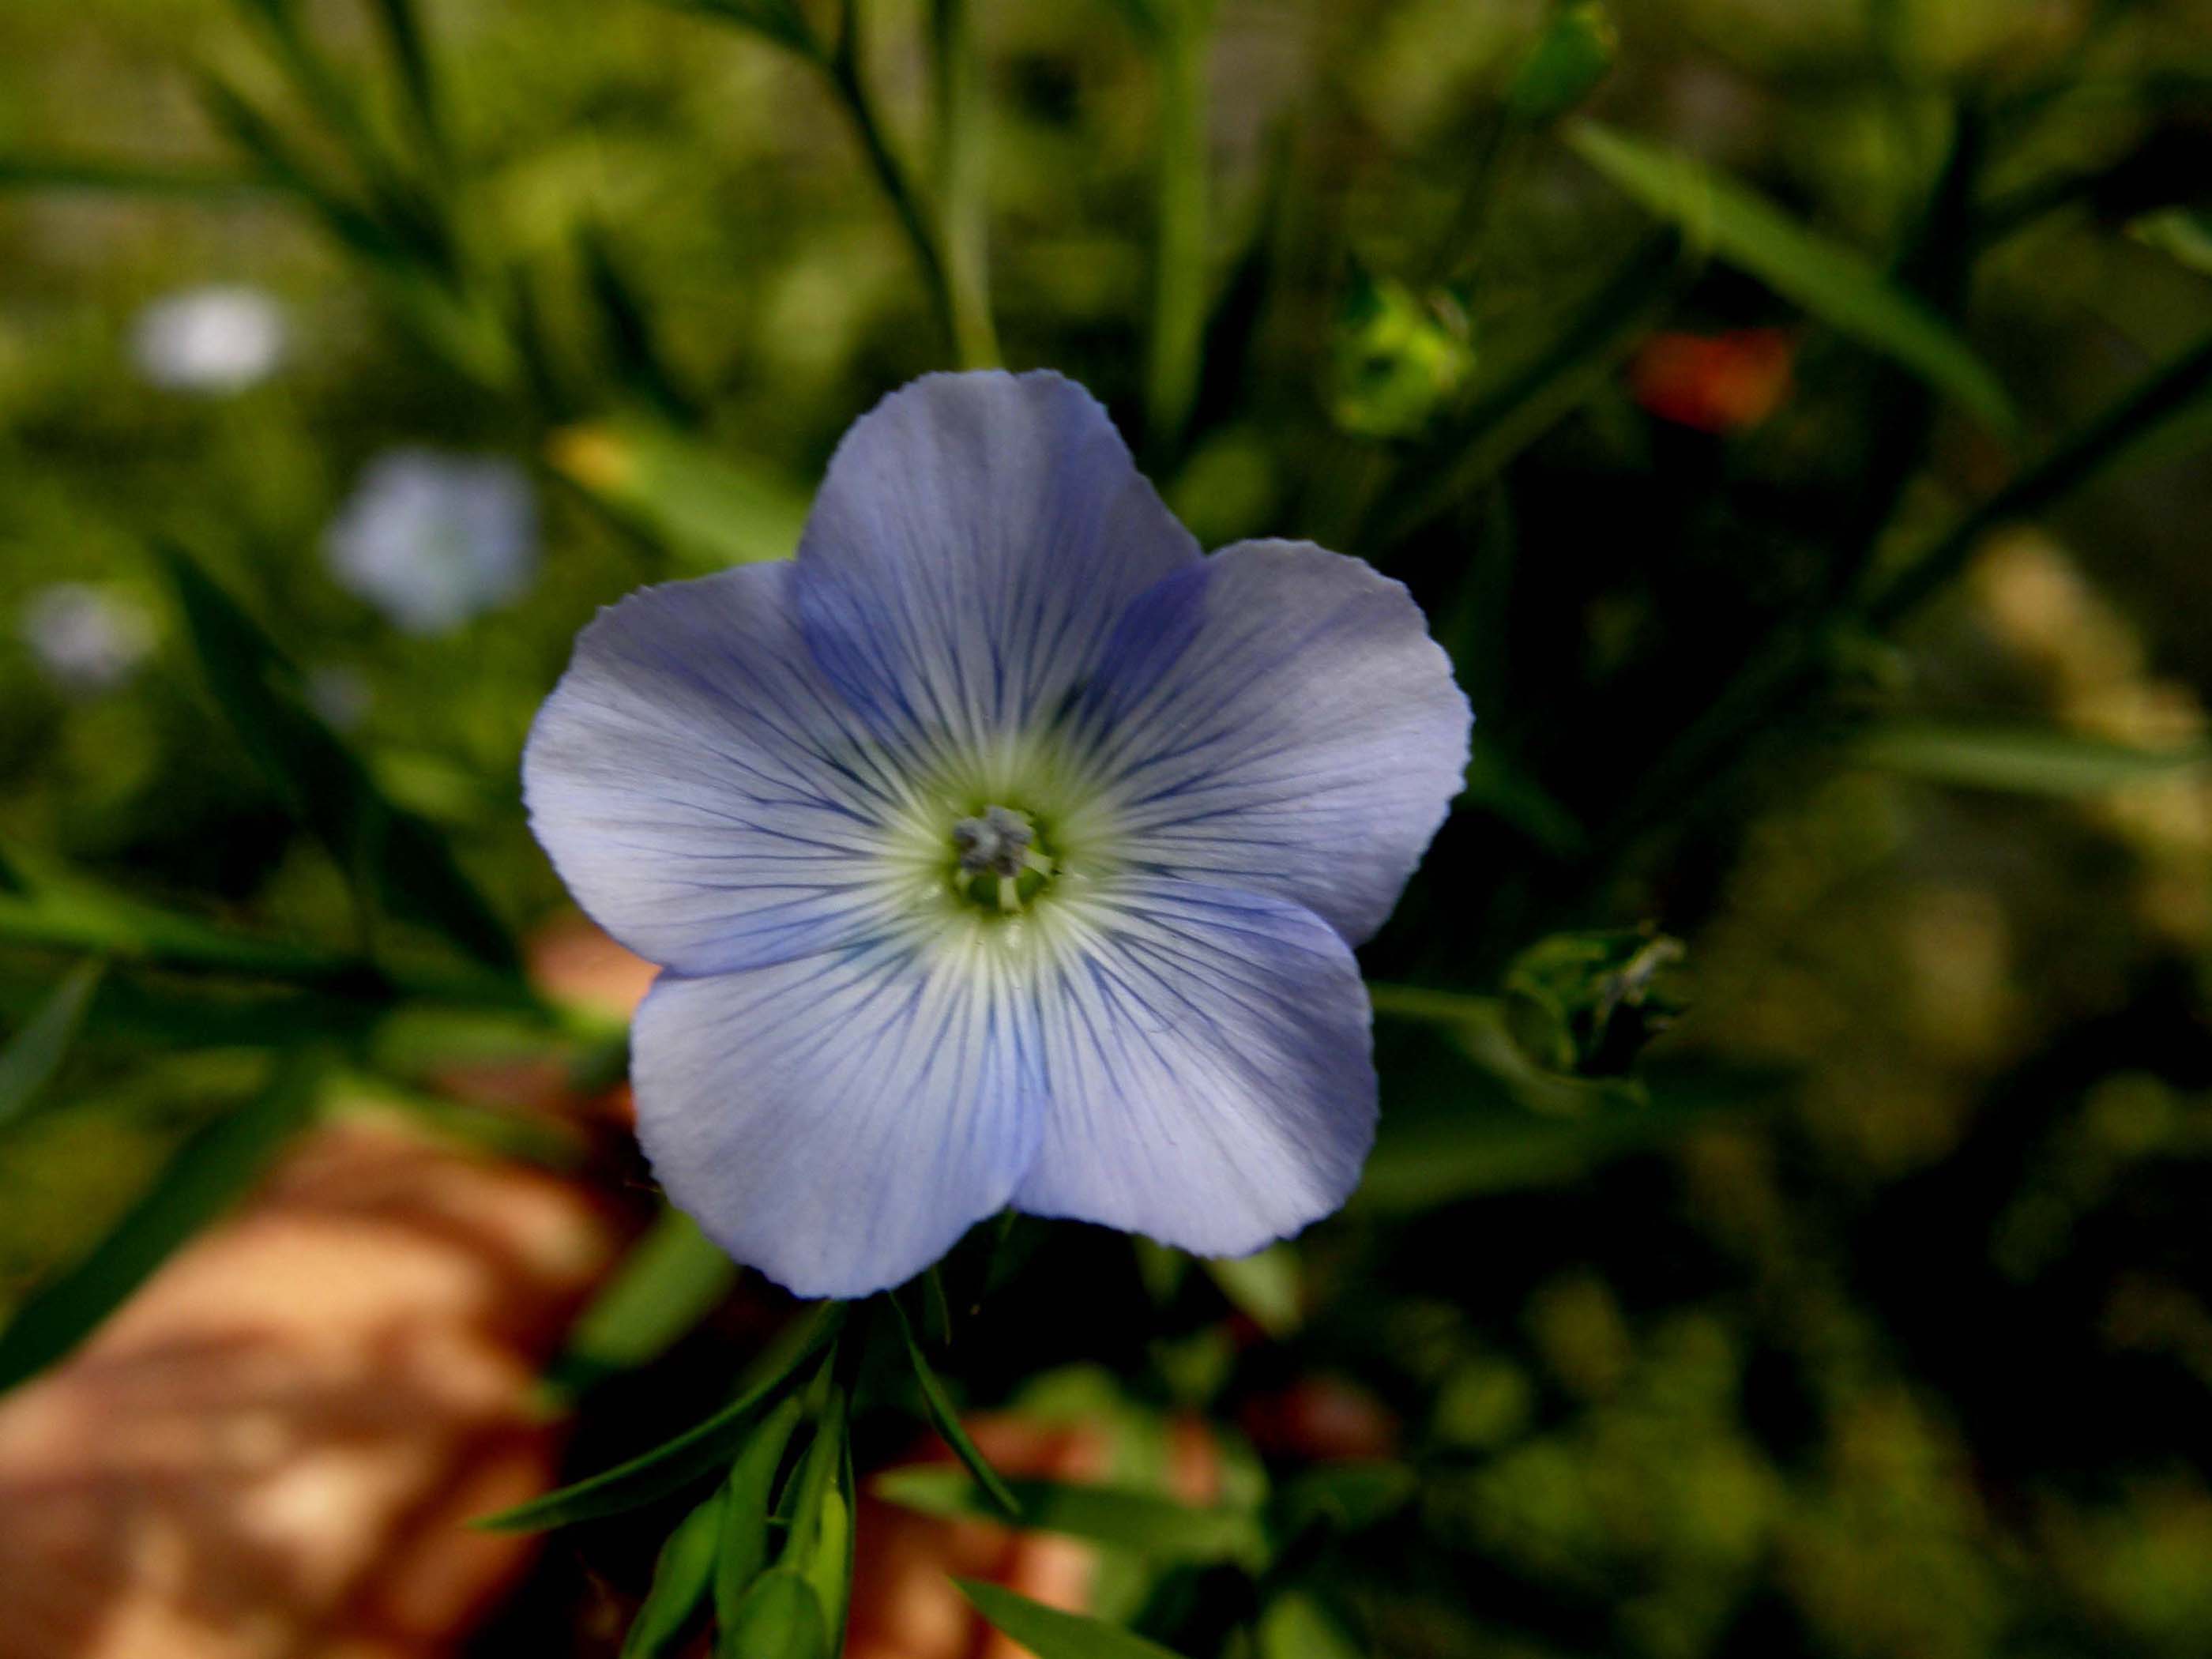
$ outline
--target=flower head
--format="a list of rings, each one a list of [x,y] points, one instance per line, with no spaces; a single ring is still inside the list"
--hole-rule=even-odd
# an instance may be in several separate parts
[[[52,582],[33,592],[26,600],[19,620],[19,634],[47,679],[58,690],[73,696],[87,696],[112,690],[127,682],[145,661],[155,641],[152,620],[142,607],[103,588],[82,581]]]
[[[187,289],[149,304],[138,315],[132,332],[132,355],[146,380],[168,389],[213,393],[234,393],[269,376],[283,356],[287,339],[283,314],[270,296],[252,287],[220,285]]]
[[[339,584],[379,609],[398,628],[411,634],[442,632],[517,598],[529,585],[537,563],[536,510],[530,481],[510,462],[403,447],[374,459],[330,526],[324,544],[326,562]]]
[[[1364,564],[1304,544],[1242,543],[1206,557],[1158,501],[1096,402],[1057,375],[930,376],[891,396],[851,429],[832,461],[795,559],[645,590],[600,613],[538,720],[524,761],[532,826],[577,898],[616,938],[664,968],[633,1029],[640,1136],[670,1196],[734,1255],[805,1295],[859,1295],[904,1279],[1001,1206],[1133,1230],[1205,1255],[1249,1253],[1340,1206],[1372,1140],[1376,1100],[1366,995],[1351,949],[1382,922],[1461,784],[1470,714],[1410,597]]]

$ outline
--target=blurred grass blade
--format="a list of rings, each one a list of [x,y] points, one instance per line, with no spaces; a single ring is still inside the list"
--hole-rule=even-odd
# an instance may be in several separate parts
[[[1019,1518],[1020,1507],[1002,1478],[975,1445],[958,1420],[958,1413],[926,1358],[908,1316],[894,1296],[891,1303],[911,1365],[932,1423],[1003,1518]]]
[[[644,533],[691,571],[708,572],[738,564],[785,559],[794,554],[806,514],[806,498],[779,481],[720,455],[696,441],[652,422],[621,420],[562,429],[549,441],[550,464],[611,514]]]
[[[82,963],[71,969],[52,994],[0,1049],[0,1128],[26,1114],[62,1062],[74,1042],[105,971],[105,963],[96,959]]]
[[[179,1246],[216,1218],[257,1182],[286,1141],[307,1121],[316,1105],[325,1061],[318,1052],[287,1055],[262,1093],[193,1135],[113,1229],[81,1261],[34,1293],[0,1335],[0,1391],[13,1387],[64,1356],[117,1308]]]
[[[1346,1634],[1317,1600],[1300,1590],[1279,1595],[1267,1605],[1256,1627],[1257,1659],[1362,1659],[1366,1650]]]
[[[1304,1304],[1303,1279],[1297,1249],[1285,1242],[1244,1257],[1206,1259],[1204,1269],[1226,1298],[1268,1334],[1279,1339],[1295,1330],[1302,1319]]]
[[[988,255],[988,141],[991,123],[982,103],[981,76],[970,0],[930,0],[935,146],[935,181],[943,259],[952,305],[956,354],[963,368],[995,368],[1000,360],[991,311]]]
[[[310,204],[340,244],[374,263],[409,258],[406,243],[341,189],[326,180],[282,134],[274,122],[240,92],[218,77],[208,76],[201,83],[202,100],[214,125],[253,159],[267,185],[291,193]]]
[[[441,167],[447,163],[449,155],[439,93],[427,41],[415,0],[374,0],[374,12],[383,30],[387,48],[406,95],[407,106],[428,155]]]
[[[1498,744],[1477,730],[1472,737],[1463,799],[1468,805],[1496,813],[1549,852],[1563,856],[1574,856],[1588,845],[1588,835],[1573,813],[1533,778]]]
[[[1022,1528],[1062,1534],[1121,1549],[1152,1560],[1184,1563],[1262,1562],[1267,1551],[1258,1515],[1244,1508],[1188,1506],[1148,1492],[1014,1478],[1005,1484],[1020,1508]],[[921,1513],[946,1517],[993,1520],[1005,1525],[1004,1518],[964,1471],[940,1467],[914,1467],[887,1471],[871,1482],[876,1496]]]
[[[844,1304],[825,1304],[769,1361],[763,1378],[727,1406],[685,1432],[623,1464],[527,1503],[475,1521],[474,1526],[492,1530],[528,1530],[549,1528],[637,1508],[700,1478],[727,1459],[744,1441],[757,1413],[783,1392],[798,1371],[834,1340],[844,1318]]]
[[[787,49],[811,58],[820,53],[820,44],[794,0],[661,0],[671,9],[711,18],[751,31]]]
[[[281,182],[218,169],[172,167],[159,163],[0,152],[0,190],[16,189],[77,191],[131,194],[197,196],[241,195],[264,191]]]
[[[234,933],[125,896],[50,865],[33,862],[15,848],[6,852],[17,879],[12,890],[0,885],[0,940],[33,946],[93,951],[114,958],[161,966],[311,981],[359,977],[364,966],[358,960],[312,946],[258,939]]]
[[[1863,732],[1851,741],[1846,752],[1859,764],[1940,783],[1987,790],[2064,797],[2102,793],[2212,767],[2212,747],[2203,744],[2172,750],[2148,750],[2055,729],[1916,721],[1893,722]]]
[[[654,1659],[679,1651],[684,1634],[705,1599],[713,1579],[726,1500],[720,1488],[691,1510],[668,1536],[657,1559],[649,1592],[631,1624],[620,1650],[621,1659]]]
[[[776,1480],[804,1407],[804,1399],[795,1392],[766,1418],[749,1437],[733,1462],[725,1486],[721,1530],[712,1578],[718,1619],[726,1629],[735,1626],[744,1595],[769,1563],[771,1534],[770,1518],[775,1510]]]
[[[1997,378],[1935,310],[1890,282],[1856,252],[1794,220],[1755,191],[1682,155],[1650,146],[1595,123],[1583,122],[1570,130],[1568,141],[1580,156],[1648,209],[1679,224],[1693,246],[1707,246],[1719,258],[1749,272],[1831,327],[1898,360],[1953,397],[2001,434],[2017,430],[2018,416]]]
[[[370,905],[428,925],[475,961],[500,970],[514,969],[520,963],[511,935],[460,868],[441,834],[424,820],[394,805],[380,793],[361,763],[293,691],[291,667],[262,629],[181,550],[166,543],[156,544],[157,557],[171,581],[204,678],[220,711],[271,787],[329,850]]]
[[[993,1626],[1040,1659],[1178,1659],[1172,1651],[1118,1626],[1093,1618],[1056,1610],[999,1585],[981,1581],[955,1577],[955,1584]]]
[[[572,1327],[564,1352],[549,1370],[549,1380],[566,1393],[580,1393],[609,1376],[638,1368],[658,1358],[726,1299],[741,1272],[725,1251],[705,1237],[688,1216],[666,1207],[627,1256],[622,1266]]]
[[[668,363],[651,320],[649,307],[617,263],[603,234],[587,227],[578,233],[579,252],[598,317],[599,331],[616,381],[679,428],[697,424],[700,408]]]
[[[1150,30],[1159,90],[1155,121],[1157,218],[1154,253],[1152,310],[1146,377],[1146,445],[1155,453],[1172,453],[1184,436],[1200,386],[1204,328],[1208,309],[1208,241],[1210,228],[1208,51],[1211,40],[1211,0],[1172,0],[1152,8],[1160,25]]]
[[[2154,441],[2180,434],[2197,445],[2209,441],[2192,419],[2212,391],[2212,336],[2155,374],[2111,410],[2072,435],[1974,510],[1929,551],[1909,565],[1867,602],[1864,614],[1876,629],[1893,626],[1948,583],[1976,553],[1984,535],[2007,524],[2034,517],[2125,456],[2157,449]]]
[[[1414,1468],[1395,1461],[1369,1459],[1326,1464],[1299,1474],[1283,1486],[1269,1506],[1269,1522],[1279,1537],[1288,1541],[1318,1526],[1345,1534],[1376,1525],[1409,1504],[1421,1490],[1421,1478]]]

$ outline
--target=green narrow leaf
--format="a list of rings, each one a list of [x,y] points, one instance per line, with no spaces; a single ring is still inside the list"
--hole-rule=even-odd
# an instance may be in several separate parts
[[[1856,252],[1796,222],[1752,188],[1680,154],[1653,147],[1595,123],[1583,122],[1569,131],[1568,142],[1584,160],[1648,209],[1680,226],[1693,245],[1704,243],[1719,258],[1751,273],[1836,330],[1894,358],[1952,396],[1996,430],[2009,434],[2020,424],[2009,398],[1990,369],[1926,303],[1893,284]]]
[[[733,1462],[724,1488],[725,1504],[719,1553],[714,1565],[714,1590],[718,1619],[726,1630],[735,1624],[743,1599],[754,1581],[769,1565],[770,1518],[775,1510],[775,1480],[804,1408],[804,1399],[795,1393],[768,1415],[746,1441]]]
[[[1096,1619],[1056,1610],[994,1583],[956,1577],[955,1583],[990,1624],[1042,1659],[1177,1659],[1172,1651],[1116,1626]]]
[[[318,1053],[288,1055],[263,1093],[195,1134],[117,1224],[83,1260],[36,1291],[0,1335],[0,1391],[13,1387],[64,1356],[130,1296],[178,1247],[216,1218],[258,1180],[289,1138],[306,1123],[315,1108],[325,1061]]]
[[[442,164],[447,154],[441,102],[426,37],[413,0],[375,0],[375,13],[384,30],[386,45],[406,93],[408,107],[428,154]]]
[[[825,1304],[768,1363],[763,1380],[744,1391],[738,1400],[681,1435],[613,1468],[522,1504],[474,1521],[477,1528],[506,1531],[549,1528],[634,1509],[689,1484],[727,1459],[744,1438],[757,1413],[782,1393],[796,1374],[835,1338],[844,1317],[843,1303]]]
[[[1082,1538],[1156,1560],[1196,1563],[1264,1560],[1267,1550],[1258,1516],[1249,1509],[1190,1507],[1148,1492],[1013,1478],[1006,1483],[1021,1510],[1021,1527]],[[934,1467],[894,1469],[876,1476],[871,1486],[878,1497],[919,1512],[947,1518],[1004,1521],[974,1481],[962,1470]]]
[[[2172,750],[2148,750],[2057,730],[1912,720],[1890,723],[1860,734],[1847,746],[1850,757],[1863,765],[1946,784],[1980,789],[2066,797],[2105,793],[2212,766],[2212,749],[2202,744]]]
[[[304,824],[322,841],[371,906],[429,925],[475,961],[496,969],[513,970],[520,963],[512,938],[467,877],[434,827],[385,799],[357,758],[307,708],[294,689],[295,672],[265,634],[181,549],[161,543],[156,554],[173,587],[204,680],[219,710],[268,782]]]
[[[72,968],[50,996],[0,1049],[0,1127],[25,1115],[59,1066],[73,1043],[104,973],[105,963],[93,959]]]
[[[1315,1598],[1299,1590],[1277,1596],[1263,1611],[1257,1629],[1258,1659],[1363,1659],[1363,1650]]]
[[[622,1659],[652,1659],[677,1651],[685,1631],[705,1599],[714,1574],[725,1504],[725,1493],[720,1489],[692,1510],[670,1534],[659,1555],[650,1590],[629,1628],[621,1650]]]
[[[224,170],[168,167],[159,163],[104,158],[16,154],[0,154],[0,189],[52,190],[155,195],[219,196],[256,194],[270,190],[272,182]]]
[[[547,449],[551,465],[615,517],[652,538],[688,568],[706,573],[737,564],[787,559],[794,553],[806,516],[806,498],[779,480],[736,462],[655,422],[619,421],[568,428],[554,434]]]
[[[778,1567],[757,1579],[722,1632],[717,1653],[743,1659],[826,1659],[830,1651],[830,1626],[814,1588],[795,1571]]]
[[[924,1355],[906,1313],[894,1296],[890,1301],[931,1423],[1003,1517],[1019,1518],[1019,1505],[1000,1476],[975,1445],[959,1422],[957,1413]]]
[[[699,407],[666,361],[647,304],[615,258],[604,234],[588,226],[578,233],[579,252],[597,313],[601,339],[618,382],[677,426],[694,426],[699,419]]]
[[[550,1381],[566,1392],[580,1392],[611,1375],[637,1368],[659,1357],[726,1298],[740,1275],[737,1265],[683,1212],[667,1207],[659,1217],[573,1326],[564,1352],[550,1370]]]

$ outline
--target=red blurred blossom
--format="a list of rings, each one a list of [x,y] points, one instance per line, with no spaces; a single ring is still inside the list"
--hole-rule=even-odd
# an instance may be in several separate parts
[[[1640,344],[1629,366],[1630,384],[1638,404],[1659,418],[1707,433],[1722,434],[1753,427],[1771,415],[1790,392],[1796,343],[1789,331],[1777,328],[1752,328],[1708,335],[1674,331],[1653,334]]]

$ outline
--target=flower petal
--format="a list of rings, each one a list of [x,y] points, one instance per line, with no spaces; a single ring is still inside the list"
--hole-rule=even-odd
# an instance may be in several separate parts
[[[1196,570],[1171,577],[1130,606],[1078,715],[1107,780],[1102,809],[1117,823],[1134,862],[1161,873],[1277,896],[1314,910],[1355,945],[1380,927],[1462,786],[1473,715],[1407,590],[1361,562],[1305,544],[1251,541],[1221,550]]]
[[[1103,408],[1079,386],[1053,374],[931,374],[890,395],[853,426],[831,461],[798,552],[798,598],[807,635],[824,668],[883,733],[927,749],[965,750],[1051,711],[1087,672],[1123,606],[1158,579],[1200,562],[1200,549],[1142,477]]]
[[[731,1255],[802,1296],[861,1296],[899,1283],[938,1259],[970,1224],[1003,1207],[1034,1153],[1040,1126],[1036,1039],[1022,1000],[1009,994],[1004,960],[974,933],[954,932],[702,979],[663,976],[643,1003],[632,1030],[639,1136],[670,1198]]]
[[[524,755],[524,786],[533,830],[580,903],[618,940],[650,960],[694,975],[756,966],[880,934],[897,895],[884,855],[907,787],[810,658],[787,602],[793,572],[788,564],[745,567],[641,591],[601,613],[580,635],[572,664],[539,714]]]
[[[1024,1212],[1103,1223],[1209,1256],[1247,1254],[1337,1209],[1354,1188],[1373,1139],[1377,1100],[1367,996],[1348,945],[1311,912],[1275,898],[1131,872],[1055,898],[1049,967],[1032,981],[1050,1096],[1039,1153],[1012,1200]]]

